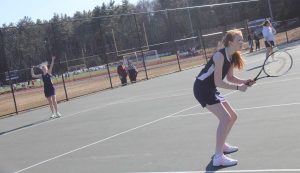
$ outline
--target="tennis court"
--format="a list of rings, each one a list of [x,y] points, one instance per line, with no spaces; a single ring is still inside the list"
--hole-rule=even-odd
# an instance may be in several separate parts
[[[229,143],[239,146],[239,151],[230,155],[239,161],[238,165],[225,168],[216,168],[212,167],[211,157],[214,152],[217,120],[213,115],[200,107],[193,95],[192,90],[194,79],[202,67],[195,68],[159,77],[131,85],[86,96],[59,104],[63,117],[49,121],[50,112],[49,108],[45,107],[0,120],[0,156],[0,173],[21,173],[63,173],[70,172],[74,173],[91,172],[103,173],[128,172],[186,172],[190,173],[207,172],[300,172],[299,162],[300,158],[300,132],[299,128],[300,118],[300,90],[299,86],[300,78],[300,42],[296,42],[283,47],[293,56],[294,66],[287,75],[276,78],[267,78],[258,81],[256,85],[248,89],[245,93],[229,90],[220,90],[228,101],[236,110],[238,114],[238,119],[228,138]],[[250,78],[256,75],[255,70],[248,70],[261,65],[265,51],[245,55],[246,63],[245,71],[236,73],[240,78]]]

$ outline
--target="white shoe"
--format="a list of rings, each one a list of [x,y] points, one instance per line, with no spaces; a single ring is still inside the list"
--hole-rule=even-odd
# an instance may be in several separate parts
[[[62,116],[58,111],[56,114],[56,117],[61,117]]]
[[[231,146],[230,144],[226,143],[225,143],[223,148],[223,152],[226,153],[232,153],[238,151],[238,147],[236,146]]]
[[[56,116],[57,115],[53,114],[49,117],[52,118],[56,118]]]
[[[213,166],[232,166],[237,164],[239,162],[236,160],[232,159],[228,157],[223,154],[222,155],[218,155],[218,156],[215,155],[213,159]]]

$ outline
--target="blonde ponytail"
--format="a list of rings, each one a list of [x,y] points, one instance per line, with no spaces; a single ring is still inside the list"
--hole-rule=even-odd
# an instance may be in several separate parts
[[[237,29],[228,31],[227,32],[222,41],[224,46],[227,47],[229,46],[229,42],[234,40],[235,36],[240,35],[242,35],[242,32],[240,30]],[[243,69],[244,65],[244,60],[241,55],[240,52],[235,52],[232,56],[232,63],[234,67],[239,69],[239,70]]]

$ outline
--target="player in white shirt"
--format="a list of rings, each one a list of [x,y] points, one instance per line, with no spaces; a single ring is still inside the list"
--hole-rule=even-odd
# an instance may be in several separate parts
[[[265,40],[265,45],[267,50],[266,55],[267,57],[271,54],[273,53],[273,46],[275,46],[274,42],[276,31],[272,26],[271,22],[269,20],[265,20],[267,21],[264,21],[263,26],[262,33]]]

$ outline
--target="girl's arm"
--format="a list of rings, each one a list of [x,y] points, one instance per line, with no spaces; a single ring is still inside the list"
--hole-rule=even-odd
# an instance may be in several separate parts
[[[34,65],[31,69],[31,74],[33,78],[41,78],[43,76],[41,74],[37,75],[34,73],[34,68],[33,70],[34,67]]]
[[[240,79],[233,75],[235,74],[233,74],[234,68],[232,64],[229,70],[226,78],[227,80],[228,81],[232,83],[239,84],[245,84],[250,80],[246,80]]]
[[[247,80],[236,78],[238,77],[234,76],[233,71],[234,71],[234,67],[232,64],[231,66],[226,77],[227,81],[233,83],[240,85],[246,85],[251,86],[256,83],[253,79],[247,79]]]
[[[52,74],[52,70],[54,65],[54,60],[57,58],[54,56],[52,56],[52,60],[49,68],[48,71],[49,74]]]
[[[224,56],[219,52],[217,52],[213,57],[215,67],[214,74],[214,81],[216,86],[222,88],[234,90],[238,90],[238,85],[230,84],[224,81],[223,82],[222,75],[222,70],[224,62]]]

